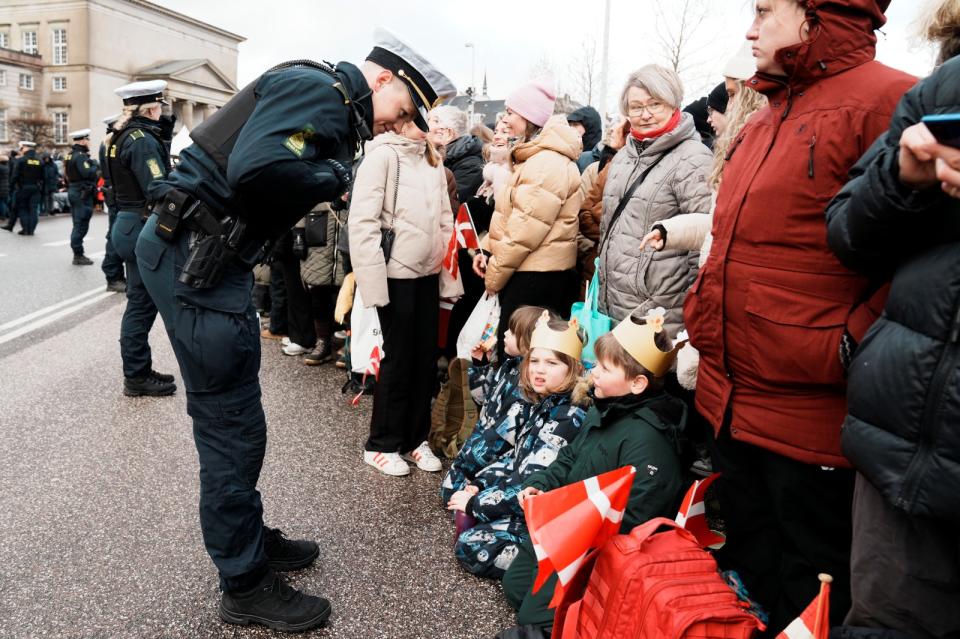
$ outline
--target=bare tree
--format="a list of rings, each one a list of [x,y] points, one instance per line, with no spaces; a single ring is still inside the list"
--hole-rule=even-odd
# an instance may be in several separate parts
[[[53,143],[53,120],[34,116],[30,117],[11,118],[10,123],[11,127],[17,139],[33,141],[40,147],[47,146]]]
[[[600,86],[600,61],[598,57],[597,43],[595,38],[587,38],[582,41],[579,50],[572,56],[569,68],[568,80],[571,84],[570,89],[573,97],[588,105],[592,105],[595,97],[599,97],[604,88]]]
[[[553,62],[546,54],[540,56],[530,68],[529,74],[532,79],[549,79],[555,81],[557,76],[555,70],[555,66]]]
[[[698,32],[704,25],[709,14],[708,4],[697,0],[680,0],[673,2],[660,2],[655,5],[655,19],[657,38],[661,48],[661,53],[670,67],[680,75],[698,61],[694,59],[708,46],[709,42],[696,44],[695,40]]]

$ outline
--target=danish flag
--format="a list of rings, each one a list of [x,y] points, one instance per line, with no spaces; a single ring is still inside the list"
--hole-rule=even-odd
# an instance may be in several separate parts
[[[600,547],[607,539],[618,534],[636,471],[632,465],[621,468],[524,500],[523,507],[531,539],[538,562],[538,573],[532,591],[537,592],[553,572],[558,573],[558,581],[550,607],[556,607],[562,599],[564,589],[572,581],[592,550]]]
[[[351,401],[351,405],[355,407],[359,405],[362,396],[366,385],[366,380],[369,375],[374,375],[376,380],[379,381],[380,366],[383,355],[382,349],[378,346],[374,346],[370,355],[361,383],[361,391]]]
[[[819,593],[802,614],[792,622],[778,635],[776,639],[828,639],[830,626],[829,617],[829,596],[832,579],[831,575],[821,574],[819,578],[821,582],[821,588]]]
[[[459,273],[459,268],[457,251],[461,248],[468,249],[480,249],[479,241],[473,224],[472,217],[466,204],[461,204],[456,214],[453,232],[449,241],[442,265],[455,279]]]
[[[683,500],[675,520],[677,524],[694,534],[700,544],[705,547],[712,547],[722,545],[725,541],[725,537],[713,531],[709,528],[706,516],[705,497],[708,488],[721,474],[715,473],[705,479],[695,481],[686,494]]]

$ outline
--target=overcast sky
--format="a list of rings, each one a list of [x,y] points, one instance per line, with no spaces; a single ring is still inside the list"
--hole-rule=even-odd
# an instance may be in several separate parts
[[[297,58],[361,62],[370,48],[373,27],[380,25],[393,30],[448,74],[461,91],[471,84],[472,53],[476,51],[475,80],[479,90],[484,72],[488,73],[490,97],[499,98],[544,69],[546,60],[563,92],[580,93],[574,77],[584,42],[595,41],[599,50],[603,26],[603,0],[485,0],[477,2],[430,0],[404,0],[389,3],[370,0],[236,0],[230,2],[207,0],[153,0],[162,5],[246,37],[240,46],[239,81],[241,87],[275,63]],[[709,17],[697,32],[684,76],[688,100],[700,96],[721,79],[720,70],[742,41],[751,18],[750,0],[694,0],[693,5],[709,6]],[[628,71],[650,62],[662,62],[662,48],[657,41],[656,6],[675,7],[681,0],[676,0],[611,0],[610,65],[607,102],[611,110]],[[914,0],[893,0],[883,32],[879,35],[878,58],[889,65],[923,76],[932,66],[932,53],[916,46],[911,37],[919,3]],[[474,51],[464,44],[474,43]]]

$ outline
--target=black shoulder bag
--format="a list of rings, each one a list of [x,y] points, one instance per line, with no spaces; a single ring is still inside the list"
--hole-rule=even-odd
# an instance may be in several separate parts
[[[606,230],[606,234],[602,240],[597,254],[601,254],[604,250],[614,227],[633,195],[652,170],[665,156],[667,151],[656,158],[638,177],[626,190],[613,214],[609,225]]]

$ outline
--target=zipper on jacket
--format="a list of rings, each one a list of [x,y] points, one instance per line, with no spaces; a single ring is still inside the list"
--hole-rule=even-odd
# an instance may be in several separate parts
[[[919,486],[919,476],[921,471],[927,467],[937,429],[937,417],[944,399],[945,386],[953,373],[960,350],[960,301],[957,302],[954,314],[949,339],[937,364],[928,393],[920,425],[918,450],[911,460],[904,475],[904,481],[895,504],[902,509],[910,512],[910,505],[915,501]]]
[[[817,139],[815,134],[811,139],[809,146],[808,174],[808,176],[811,179],[815,177],[815,168],[814,164],[815,154],[815,147]]]

